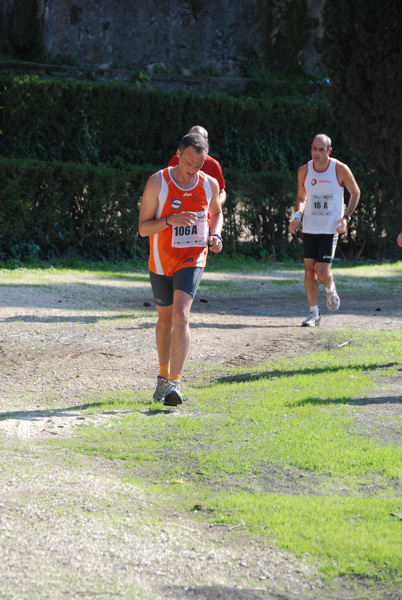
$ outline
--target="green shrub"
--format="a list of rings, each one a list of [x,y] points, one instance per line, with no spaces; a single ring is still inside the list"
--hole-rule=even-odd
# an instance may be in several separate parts
[[[297,189],[297,175],[273,172],[245,173],[229,169],[225,174],[228,192],[228,197],[224,210],[225,219],[224,224],[225,252],[253,255],[259,258],[284,259],[288,258],[302,259],[302,244],[301,227],[295,237],[288,232],[288,225],[294,211]],[[347,235],[340,236],[338,243],[337,257],[355,260],[363,258],[369,259],[394,258],[398,256],[398,248],[395,242],[399,223],[402,210],[398,195],[398,183],[394,178],[382,176],[356,169],[354,173],[361,190],[361,200],[350,222]],[[349,196],[345,193],[345,201]]]
[[[148,177],[158,169],[154,166],[128,167],[120,164],[118,168],[76,164],[0,158],[0,251],[2,258],[26,259],[31,256],[48,259],[73,255],[94,260],[121,260],[136,257],[145,258],[148,253],[148,240],[138,237],[138,218],[141,195]],[[297,187],[295,174],[271,172],[250,173],[229,168],[225,173],[228,195],[224,210],[224,252],[228,254],[246,254],[265,259],[302,258],[301,235],[292,236],[288,231],[288,224],[294,209]],[[395,214],[398,208],[394,179],[356,173],[363,199],[351,221],[348,235],[340,237],[337,254],[346,258],[378,258],[395,255]]]
[[[142,190],[153,169],[147,168],[114,169],[103,167],[77,165],[70,163],[50,163],[9,159],[0,159],[0,187],[3,200],[0,204],[0,250],[2,258],[24,259],[31,255],[49,259],[74,254],[84,258],[118,260],[132,257],[146,250],[146,240],[141,240],[138,249],[138,208]]]
[[[365,159],[356,158],[344,143],[338,124],[333,121],[323,97],[300,93],[300,87],[291,92],[288,86],[274,86],[265,94],[238,97],[141,89],[128,83],[100,83],[42,79],[37,76],[1,76],[0,81],[0,162],[1,166],[0,251],[5,257],[20,258],[34,254],[45,259],[73,253],[86,258],[116,260],[147,252],[148,242],[138,238],[138,206],[143,188],[149,175],[165,164],[176,150],[181,135],[197,122],[210,130],[211,152],[222,164],[229,196],[224,209],[225,253],[249,253],[260,258],[301,258],[301,235],[291,236],[287,228],[296,198],[296,174],[298,167],[310,158],[309,145],[316,132],[328,132],[333,140],[334,156],[350,165],[362,190],[361,202],[350,224],[348,235],[342,236],[338,244],[338,256],[349,258],[370,258],[395,257],[397,250],[395,239],[402,209],[398,200],[396,181],[369,171]]]
[[[211,154],[219,160],[224,168],[234,168],[252,172],[270,170],[292,172],[299,166],[304,152],[317,130],[330,130],[333,137],[337,128],[330,118],[324,101],[320,98],[306,97],[296,91],[290,96],[289,90],[273,92],[261,97],[232,97],[218,94],[176,93],[157,90],[143,90],[127,83],[104,83],[43,79],[37,76],[1,76],[0,80],[1,114],[0,156],[92,164],[106,163],[111,165],[117,159],[132,164],[165,164],[176,150],[181,136],[194,124],[202,124],[210,131]]]

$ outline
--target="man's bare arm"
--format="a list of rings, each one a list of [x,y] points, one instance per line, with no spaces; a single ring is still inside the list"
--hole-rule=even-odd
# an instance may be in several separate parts
[[[289,224],[289,229],[294,235],[301,222],[301,218],[304,212],[307,199],[307,195],[304,184],[306,176],[307,169],[307,165],[303,165],[298,172],[298,188],[296,200],[295,210],[295,214],[293,218]]]
[[[180,226],[185,226],[194,224],[197,220],[197,212],[185,211],[178,213],[173,213],[162,219],[155,219],[159,204],[158,199],[161,187],[161,175],[156,173],[149,178],[142,196],[139,219],[139,232],[142,237],[145,237],[159,233],[164,230],[173,225]]]
[[[212,197],[209,208],[210,220],[210,230],[211,234],[208,241],[212,252],[220,252],[222,248],[222,242],[219,237],[217,237],[213,234],[217,234],[220,236],[223,224],[223,219],[221,203],[219,197],[219,189],[218,184],[215,179],[210,179],[210,183],[212,191]]]
[[[357,206],[360,198],[360,190],[350,169],[348,166],[342,163],[338,163],[338,176],[340,177],[340,181],[347,189],[350,195],[347,207],[345,213],[346,216],[350,218]],[[337,223],[336,231],[340,234],[345,233],[347,229],[347,219],[342,218]]]
[[[219,200],[222,207],[225,202],[226,202],[227,194],[226,196],[226,191],[225,189],[221,189],[219,193]]]

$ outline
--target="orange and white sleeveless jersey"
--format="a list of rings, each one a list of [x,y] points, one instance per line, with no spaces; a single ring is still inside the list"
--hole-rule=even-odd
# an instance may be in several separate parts
[[[307,195],[307,200],[303,218],[303,232],[311,234],[336,234],[336,223],[344,215],[344,188],[339,182],[337,174],[337,160],[330,158],[327,169],[323,172],[319,172],[314,169],[313,160],[309,161],[304,185]]]
[[[159,233],[150,236],[149,268],[153,273],[170,276],[180,269],[188,267],[204,267],[206,263],[209,231],[208,224],[208,211],[212,196],[212,192],[208,176],[200,170],[196,176],[194,186],[190,189],[183,189],[173,180],[171,173],[172,167],[160,171],[161,181],[161,189],[159,195],[159,205],[155,217],[157,219],[163,219],[167,216],[186,211],[196,212],[198,216],[198,222],[190,226],[171,226]]]

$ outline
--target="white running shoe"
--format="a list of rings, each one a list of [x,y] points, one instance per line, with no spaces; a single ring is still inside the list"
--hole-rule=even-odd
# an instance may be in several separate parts
[[[336,291],[335,286],[332,291],[328,292],[324,292],[326,293],[327,301],[327,307],[329,311],[334,312],[338,310],[340,306],[340,300],[339,296]]]
[[[180,391],[180,381],[173,380],[168,382],[166,393],[164,400],[164,405],[168,406],[172,406],[174,407],[178,405],[183,403],[183,398]]]
[[[158,375],[157,379],[157,383],[155,391],[153,395],[153,400],[157,402],[164,402],[165,397],[168,386],[168,380]]]
[[[312,327],[319,326],[321,318],[320,315],[319,311],[317,312],[310,312],[309,316],[302,322],[302,326]]]

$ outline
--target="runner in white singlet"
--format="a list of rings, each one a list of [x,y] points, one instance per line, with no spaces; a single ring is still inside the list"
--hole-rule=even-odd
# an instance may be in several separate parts
[[[348,222],[360,199],[360,190],[349,167],[337,160],[329,158],[332,150],[330,138],[325,134],[317,134],[313,140],[311,148],[312,160],[300,167],[298,174],[298,189],[295,214],[289,225],[289,229],[294,235],[303,218],[303,248],[305,271],[305,288],[310,307],[310,312],[307,318],[302,322],[302,326],[319,326],[321,317],[318,306],[319,282],[324,283],[328,310],[333,311],[339,310],[340,302],[335,286],[331,267],[337,243],[338,235],[346,232]],[[345,186],[350,195],[346,211],[344,211],[344,190]]]

